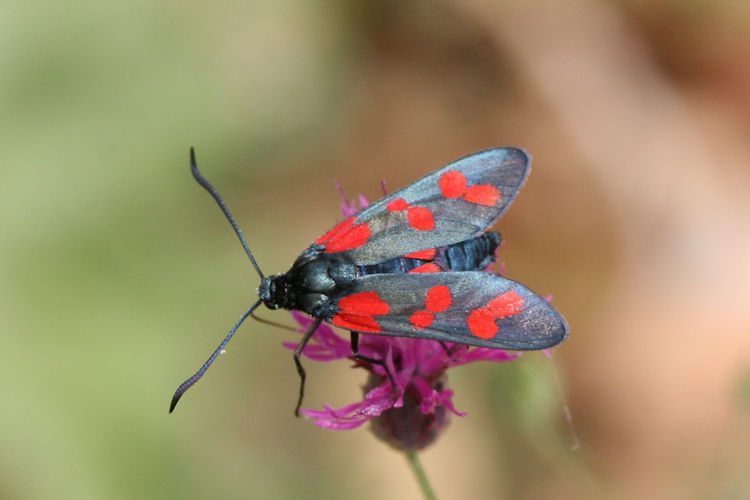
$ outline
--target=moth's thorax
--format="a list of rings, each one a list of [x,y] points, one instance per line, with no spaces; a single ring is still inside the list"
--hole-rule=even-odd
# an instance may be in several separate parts
[[[357,276],[357,268],[352,264],[323,252],[321,247],[313,245],[299,257],[290,270],[286,273],[264,278],[259,288],[259,296],[266,306],[272,309],[284,308],[290,310],[299,310],[316,317],[328,318],[332,312],[331,307],[331,297],[348,288]]]

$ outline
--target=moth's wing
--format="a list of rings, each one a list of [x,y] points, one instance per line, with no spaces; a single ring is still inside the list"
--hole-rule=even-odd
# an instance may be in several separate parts
[[[336,226],[316,241],[328,253],[339,253],[341,258],[363,265],[379,263],[419,251],[449,245],[469,239],[483,232],[501,216],[511,203],[525,181],[530,168],[530,157],[524,150],[517,148],[500,148],[478,152],[451,163],[371,205]]]
[[[521,284],[492,273],[478,272],[450,272],[419,274],[377,274],[360,278],[340,296],[332,298],[337,312],[328,320],[334,325],[354,331],[394,336],[425,338],[485,347],[521,350],[533,350],[551,347],[563,341],[567,335],[567,325],[563,317],[546,301]]]

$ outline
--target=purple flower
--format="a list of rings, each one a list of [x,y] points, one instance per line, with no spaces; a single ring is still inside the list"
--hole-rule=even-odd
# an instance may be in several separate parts
[[[359,344],[360,355],[382,361],[394,380],[392,384],[385,367],[352,357],[350,340],[338,336],[329,325],[321,324],[303,351],[304,356],[315,361],[354,360],[355,366],[369,371],[362,400],[340,408],[325,407],[321,410],[302,409],[301,413],[313,419],[314,423],[322,428],[338,430],[354,429],[369,421],[376,435],[398,449],[411,450],[423,448],[432,442],[447,424],[450,413],[461,416],[466,414],[456,410],[452,401],[453,391],[447,387],[446,373],[449,368],[477,361],[505,362],[517,358],[521,353],[509,353],[503,350],[473,347],[429,340],[361,334]],[[356,205],[349,203],[340,186],[336,184],[343,200],[341,207],[345,218],[359,210]],[[292,311],[293,318],[300,324],[300,332],[306,331],[314,320],[299,312]],[[297,343],[285,342],[284,346],[292,350],[297,348]],[[370,203],[360,195],[359,203],[362,208]]]
[[[445,410],[460,416],[466,415],[456,410],[452,402],[453,391],[446,388],[446,372],[449,368],[476,361],[511,361],[521,353],[509,353],[503,350],[470,347],[459,344],[446,343],[445,347],[438,341],[362,334],[358,348],[363,356],[384,361],[394,379],[395,389],[383,367],[355,359],[352,355],[350,341],[337,335],[330,326],[322,323],[302,353],[307,357],[317,361],[331,361],[341,359],[350,359],[370,373],[365,389],[364,400],[336,409],[327,406],[322,410],[301,409],[302,413],[313,419],[315,424],[323,428],[339,430],[353,429],[371,420],[387,419],[389,412],[402,408],[410,412],[402,418],[420,421],[427,415],[427,421],[439,425],[446,415]],[[292,315],[304,331],[313,323],[313,319],[293,310]],[[421,448],[433,440],[417,439],[410,448]],[[298,346],[294,343],[284,343],[285,348],[294,349]],[[391,427],[400,425],[393,422],[380,422]],[[410,438],[424,438],[425,436],[412,434]],[[401,426],[410,427],[407,422]]]

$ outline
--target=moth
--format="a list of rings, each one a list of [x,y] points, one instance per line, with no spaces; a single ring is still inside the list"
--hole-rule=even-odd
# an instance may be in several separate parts
[[[350,331],[353,356],[368,362],[383,364],[382,360],[369,359],[358,353],[359,334],[409,337],[491,348],[518,350],[538,350],[555,346],[567,337],[568,327],[563,317],[547,301],[519,283],[488,271],[501,240],[499,232],[487,230],[507,209],[525,182],[530,170],[530,157],[522,148],[504,147],[477,152],[447,165],[370,205],[335,225],[303,251],[287,272],[271,276],[262,273],[236,222],[220,195],[198,170],[194,152],[191,147],[191,168],[193,176],[214,198],[234,229],[261,280],[257,298],[202,367],[178,388],[171,402],[170,413],[187,389],[200,379],[245,319],[262,304],[270,309],[301,310],[315,319],[294,352],[294,361],[301,380],[296,415],[303,399],[306,374],[300,360],[303,349],[323,321]]]

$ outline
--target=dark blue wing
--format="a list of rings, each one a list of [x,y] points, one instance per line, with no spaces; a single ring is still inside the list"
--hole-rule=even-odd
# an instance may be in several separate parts
[[[500,217],[511,203],[527,177],[530,167],[530,157],[524,150],[517,148],[499,148],[476,153],[449,164],[362,210],[337,226],[315,242],[324,246],[326,253],[339,253],[340,257],[362,265],[374,264],[422,250],[449,245],[469,239],[481,233]]]
[[[521,350],[533,350],[551,347],[563,341],[567,335],[567,324],[561,315],[546,301],[521,284],[488,272],[445,272],[422,274],[383,274],[361,277],[342,296],[332,298],[338,310],[328,321],[337,326],[355,331],[393,336],[425,338],[485,347]]]

